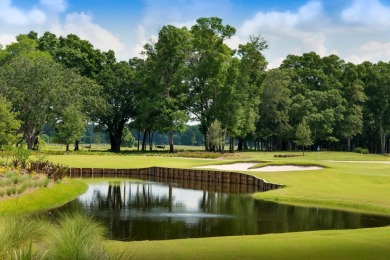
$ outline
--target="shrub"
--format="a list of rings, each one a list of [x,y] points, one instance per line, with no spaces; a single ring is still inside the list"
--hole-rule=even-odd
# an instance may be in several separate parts
[[[357,147],[354,151],[355,153],[368,154],[369,153],[368,149],[359,147]]]

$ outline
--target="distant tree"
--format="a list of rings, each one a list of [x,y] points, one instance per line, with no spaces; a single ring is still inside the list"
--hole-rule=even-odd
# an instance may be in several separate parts
[[[135,138],[133,137],[131,132],[128,127],[125,127],[123,133],[123,137],[122,144],[127,147],[133,147],[133,146],[135,142]]]
[[[306,146],[312,145],[313,143],[311,136],[311,131],[305,120],[304,120],[299,124],[298,124],[295,135],[297,145],[301,145],[302,146],[303,154],[304,156],[304,151]]]
[[[212,122],[208,130],[207,135],[207,139],[209,143],[210,149],[211,150],[213,151],[220,150],[220,148],[224,143],[223,135],[223,131],[221,127],[221,123],[217,120],[216,120]]]
[[[69,145],[80,139],[84,135],[87,123],[85,117],[78,108],[72,106],[68,106],[65,110],[60,122],[56,123],[56,132],[54,137],[57,142],[66,145],[66,151],[69,151]]]

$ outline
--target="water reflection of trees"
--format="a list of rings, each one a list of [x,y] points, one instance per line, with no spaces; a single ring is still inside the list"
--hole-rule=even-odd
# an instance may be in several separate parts
[[[110,231],[109,237],[116,239],[135,239],[139,240],[146,239],[166,239],[231,235],[258,234],[325,229],[358,228],[372,225],[359,214],[328,210],[288,206],[275,203],[254,200],[248,195],[243,195],[239,193],[224,193],[209,187],[202,191],[195,191],[187,190],[188,194],[193,191],[193,198],[197,198],[197,204],[193,207],[189,208],[175,190],[178,185],[172,183],[165,186],[158,184],[142,182],[138,183],[113,182],[104,187],[95,189],[92,197],[77,203],[72,207],[76,210],[83,206],[87,212],[101,219]],[[390,224],[388,217],[386,224]]]

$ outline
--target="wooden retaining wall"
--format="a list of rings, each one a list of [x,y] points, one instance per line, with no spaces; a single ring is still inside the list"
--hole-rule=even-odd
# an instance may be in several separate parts
[[[243,174],[245,173],[204,170],[185,169],[177,168],[152,167],[148,168],[116,169],[94,168],[69,168],[69,176],[72,178],[135,178],[145,180],[161,182],[179,181],[185,182],[186,181],[217,184],[235,184],[241,186],[245,186],[252,187],[248,190],[259,191],[265,191],[277,189],[283,187],[283,185],[270,183],[251,175]]]

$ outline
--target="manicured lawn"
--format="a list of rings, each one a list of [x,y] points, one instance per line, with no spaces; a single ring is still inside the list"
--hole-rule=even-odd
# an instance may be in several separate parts
[[[213,164],[225,161],[219,160],[212,160],[189,158],[168,157],[154,156],[137,156],[131,155],[127,156],[111,155],[95,155],[67,155],[49,156],[47,160],[57,163],[65,164],[72,167],[97,168],[140,168],[156,166],[178,168],[189,168],[200,165],[204,165]]]
[[[141,241],[129,242],[107,241],[105,248],[108,253],[112,254],[123,252],[123,259],[241,259],[388,259],[390,252],[390,227],[385,228],[365,229],[338,231],[323,231],[279,234],[275,234],[255,236],[239,236],[193,239],[170,240],[160,241]]]

